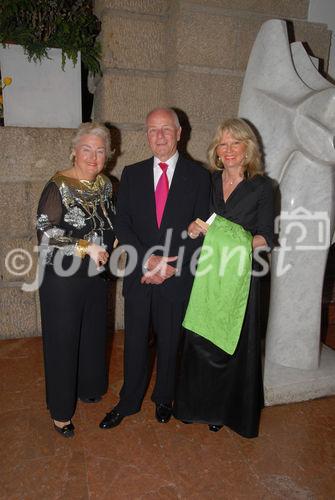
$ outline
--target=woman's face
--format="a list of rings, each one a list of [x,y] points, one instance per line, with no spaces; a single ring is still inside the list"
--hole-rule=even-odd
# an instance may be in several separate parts
[[[224,131],[222,135],[221,139],[217,147],[216,152],[221,159],[225,168],[242,167],[246,155],[247,147],[245,143],[237,139],[228,131]]]
[[[100,137],[92,134],[82,135],[74,150],[75,156],[74,165],[79,175],[80,179],[91,180],[95,180],[98,174],[103,170],[106,158],[106,150],[105,141]]]

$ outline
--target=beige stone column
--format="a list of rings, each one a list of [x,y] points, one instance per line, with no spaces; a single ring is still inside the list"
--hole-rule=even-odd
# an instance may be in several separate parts
[[[120,152],[113,174],[119,177],[122,168],[126,164],[137,161],[149,154],[143,132],[143,121],[148,111],[155,106],[167,105],[166,96],[166,25],[169,2],[165,0],[152,1],[148,0],[99,0],[95,2],[96,14],[100,17],[102,24],[101,41],[103,55],[102,59],[103,77],[97,87],[95,98],[95,115],[99,120],[111,122],[120,132],[121,137]],[[119,140],[116,134],[115,139]]]

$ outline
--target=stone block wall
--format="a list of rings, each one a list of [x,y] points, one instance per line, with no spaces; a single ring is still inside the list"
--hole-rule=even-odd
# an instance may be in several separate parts
[[[40,333],[40,320],[39,315],[38,292],[24,292],[21,287],[23,283],[32,283],[35,277],[37,256],[35,231],[34,227],[37,204],[43,186],[56,170],[62,169],[68,164],[70,139],[74,130],[64,129],[30,128],[12,127],[0,127],[0,283],[0,315],[1,319],[0,338],[30,337]],[[31,259],[31,269],[29,263]]]
[[[97,87],[95,98],[95,118],[114,124],[113,139],[116,152],[112,174],[118,178],[124,166],[150,155],[146,142],[143,127],[144,118],[151,107],[168,105],[179,108],[188,119],[191,129],[187,150],[196,159],[205,161],[207,148],[215,128],[219,122],[237,112],[244,73],[252,45],[261,24],[269,18],[289,19],[296,39],[305,41],[316,56],[324,60],[324,68],[327,69],[330,35],[325,25],[307,23],[308,0],[186,0],[95,0],[96,13],[102,21],[103,77]],[[73,130],[0,127],[0,311],[1,321],[0,338],[11,338],[37,335],[40,331],[38,300],[37,292],[22,292],[22,284],[33,280],[36,262],[34,221],[37,203],[42,187],[55,171],[64,168],[68,163],[69,145]],[[6,256],[15,248],[21,248],[32,256],[33,264],[28,274],[16,275],[9,272],[5,265]],[[119,280],[113,295],[116,305],[111,306],[110,315],[114,316],[116,329],[123,327],[123,305],[120,289],[122,284]]]
[[[166,105],[178,108],[187,116],[191,130],[191,136],[187,145],[188,153],[198,160],[206,161],[206,150],[216,126],[224,119],[237,113],[244,73],[252,46],[261,24],[272,17],[290,21],[290,36],[307,44],[315,56],[324,60],[323,68],[327,68],[330,43],[330,33],[325,25],[307,22],[309,0],[303,0],[210,0],[95,0],[96,13],[102,21],[103,77],[98,86],[95,97],[95,116],[99,119],[112,122],[119,130],[121,139],[120,155],[117,159],[114,174],[118,178],[124,165],[139,160],[149,154],[143,132],[143,123],[146,113],[153,107]]]

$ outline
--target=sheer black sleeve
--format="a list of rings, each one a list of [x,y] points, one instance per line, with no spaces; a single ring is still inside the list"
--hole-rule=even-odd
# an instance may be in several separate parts
[[[66,255],[73,255],[75,251],[75,246],[79,239],[66,235],[66,231],[59,226],[62,219],[62,202],[59,190],[56,184],[51,181],[45,187],[41,195],[38,206],[37,215],[37,221],[36,225],[37,231],[37,235],[39,244],[43,243],[45,245],[56,247],[56,248],[67,247]]]

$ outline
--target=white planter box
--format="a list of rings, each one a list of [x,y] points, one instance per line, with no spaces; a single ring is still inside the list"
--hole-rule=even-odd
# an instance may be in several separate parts
[[[48,49],[48,55],[50,59],[43,58],[40,63],[29,62],[27,57],[22,47],[18,45],[6,45],[5,48],[0,44],[0,65],[2,77],[9,76],[13,79],[12,84],[3,90],[4,108],[4,126],[46,127],[75,128],[82,122],[81,95],[81,76],[80,53],[75,68],[71,60],[67,60],[63,71],[61,65],[61,49]]]

